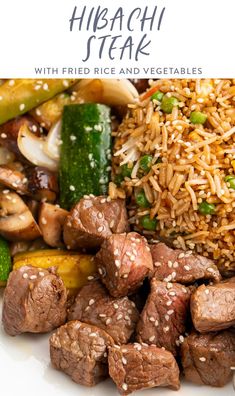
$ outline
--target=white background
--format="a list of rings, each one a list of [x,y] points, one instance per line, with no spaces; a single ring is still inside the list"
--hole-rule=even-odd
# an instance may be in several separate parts
[[[91,73],[88,77],[93,77],[92,71],[94,67],[116,67],[117,76],[120,67],[139,67],[141,72],[137,77],[153,77],[149,72],[146,76],[141,68],[145,67],[193,67],[202,68],[203,72],[202,77],[233,77],[235,73],[234,32],[235,0],[229,0],[136,0],[132,1],[124,0],[113,1],[107,0],[40,0],[36,1],[28,0],[0,0],[0,38],[1,42],[0,77],[35,77],[35,67],[59,67],[59,74],[53,77],[71,77],[70,75],[61,73],[61,67],[71,67],[75,68],[87,66],[91,69]],[[90,7],[100,5],[109,7],[110,14],[122,5],[126,14],[135,7],[148,5],[150,9],[155,5],[166,8],[161,30],[150,33],[148,37],[152,38],[151,55],[147,57],[143,56],[138,63],[134,61],[110,61],[105,55],[102,60],[98,60],[97,45],[94,50],[91,61],[85,64],[81,60],[85,54],[86,42],[89,35],[94,33],[69,31],[69,20],[75,5],[82,9],[83,4]],[[109,34],[109,30],[101,30],[101,34]],[[158,77],[170,77],[168,73]],[[135,39],[141,34],[136,32]],[[105,77],[114,77],[106,73]],[[125,75],[119,77],[131,77],[131,75]],[[52,77],[50,74],[42,77]],[[136,27],[140,27],[137,22]]]

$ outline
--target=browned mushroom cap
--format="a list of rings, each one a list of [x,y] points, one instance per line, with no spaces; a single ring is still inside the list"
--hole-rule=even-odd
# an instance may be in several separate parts
[[[35,200],[42,200],[50,202],[54,202],[56,198],[58,191],[58,186],[57,177],[55,173],[43,167],[34,167],[27,169],[26,174],[28,181],[28,190]]]
[[[0,166],[0,184],[2,184],[5,186],[17,191],[18,193],[23,194],[27,194],[27,184],[26,186],[27,180],[22,172],[12,169],[8,166]]]
[[[32,117],[27,115],[28,116],[24,116],[18,117],[0,126],[0,143],[5,147],[15,154],[20,160],[24,160],[25,163],[26,159],[24,158],[19,150],[17,142],[18,134],[20,129],[22,125],[26,124],[31,131],[37,135],[39,135],[40,128],[38,124]]]
[[[10,192],[6,194],[2,192],[0,194],[0,234],[4,237],[9,240],[15,241],[20,240],[33,240],[39,237],[41,234],[40,230],[32,215],[32,214],[22,199],[16,193]]]
[[[42,203],[39,214],[39,224],[42,234],[44,241],[49,245],[53,247],[63,247],[62,236],[63,226],[66,218],[69,212],[63,209],[51,204],[46,203]]]

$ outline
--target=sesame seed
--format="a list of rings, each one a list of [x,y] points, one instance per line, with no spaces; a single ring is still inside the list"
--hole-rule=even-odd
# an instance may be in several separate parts
[[[214,269],[209,267],[208,269],[207,267],[207,271],[211,273],[215,272],[214,271]]]
[[[114,220],[112,220],[109,225],[109,226],[111,229],[114,225]]]
[[[7,134],[3,133],[1,133],[1,138],[5,139],[6,137],[7,139]]]
[[[89,304],[90,306],[94,304],[95,302],[95,300],[94,299],[90,299],[89,302]]]
[[[174,310],[172,309],[170,310],[168,310],[167,313],[168,315],[172,315],[174,312]]]
[[[98,335],[94,332],[92,333],[90,333],[89,336],[92,337],[96,337]]]
[[[29,278],[32,280],[36,279],[38,277],[35,275],[31,275]]]
[[[103,313],[99,314],[99,317],[104,318],[106,317],[106,314],[101,314]]]
[[[135,346],[133,347],[139,351],[142,349],[141,345],[137,343],[136,343],[133,345]]]
[[[104,228],[105,227],[101,226],[97,228],[99,229],[97,230],[100,234],[103,230]]]
[[[184,341],[184,336],[182,335],[179,336],[179,340],[182,344]]]
[[[171,275],[172,278],[175,278],[176,276],[176,272],[174,270]]]
[[[14,86],[15,82],[15,80],[11,79],[8,84],[10,85],[8,86]]]
[[[199,357],[199,359],[201,362],[205,362],[206,360],[206,358],[204,357]]]
[[[77,139],[75,135],[70,135],[70,139],[72,142],[77,140],[75,139]]]
[[[174,262],[173,264],[173,268],[178,268],[179,265],[178,262]]]
[[[107,325],[111,323],[112,322],[111,318],[108,318],[105,323]]]
[[[175,296],[177,294],[173,291],[170,291],[169,294],[171,296]]]
[[[127,363],[127,362],[126,358],[122,357],[122,362],[125,366]]]
[[[120,250],[116,249],[114,251],[114,256],[118,256],[119,255],[119,251]]]
[[[118,272],[116,270],[115,275],[115,277],[118,277]]]
[[[120,260],[115,260],[115,264],[119,269],[121,265],[121,264]]]
[[[103,214],[100,212],[98,212],[97,216],[100,220],[101,219],[103,218]]]
[[[161,265],[161,263],[159,262],[155,262],[154,265],[156,267],[160,267]]]
[[[6,189],[4,191],[3,189],[3,194],[7,194],[11,191],[7,189]]]
[[[75,191],[75,186],[71,185],[69,187],[70,191]]]
[[[166,286],[168,289],[172,288],[173,286],[173,284],[169,282],[168,282]]]
[[[169,306],[172,304],[172,301],[170,300],[166,302],[166,305]]]
[[[207,294],[209,294],[209,290],[207,289],[205,289],[205,294],[209,295]]]
[[[122,384],[122,389],[126,391],[128,388],[127,384],[125,383]]]
[[[183,252],[179,254],[178,258],[181,259],[185,257],[185,254]]]
[[[187,265],[184,265],[184,269],[187,271],[191,270],[189,269],[191,268]]]
[[[114,303],[113,305],[115,309],[118,309],[119,308],[118,304]]]
[[[165,320],[168,321],[169,321],[169,317],[170,319],[169,315],[166,314],[165,316]]]
[[[130,309],[129,308],[127,312],[129,312],[127,313],[131,315],[132,314],[132,310]]]
[[[47,219],[46,221],[45,217],[41,217],[43,218],[41,220],[42,224],[46,225],[47,223]]]
[[[124,280],[125,279],[128,278],[128,273],[127,273],[123,275]]]
[[[28,278],[28,274],[26,273],[24,273],[23,276],[24,279],[27,279]]]
[[[118,320],[122,319],[123,315],[121,314],[120,313],[117,317],[117,321]]]
[[[87,278],[89,281],[94,279],[94,276],[88,276]]]
[[[153,337],[152,335],[149,339],[150,342],[153,342],[155,338],[154,334]]]
[[[134,262],[136,258],[134,255],[131,255],[130,257],[130,261]]]
[[[107,352],[106,352],[102,355],[105,357],[107,357]]]
[[[39,274],[39,276],[43,277],[45,274],[44,272],[40,271]]]
[[[159,324],[159,321],[157,319],[154,324],[156,328]]]
[[[23,221],[25,220],[25,216],[23,215],[19,215],[19,219]]]
[[[155,318],[154,317],[150,317],[149,319],[151,322],[155,322]]]
[[[114,344],[114,346],[116,349],[120,349],[120,346],[116,344]]]
[[[124,318],[124,319],[129,321],[130,319],[130,318],[127,314]]]
[[[63,83],[64,87],[68,87],[69,86],[69,82],[67,80],[63,80]]]
[[[49,88],[47,83],[44,83],[43,86],[43,90],[47,91]]]
[[[165,326],[167,327],[163,327],[163,330],[165,333],[169,331],[169,326]]]
[[[98,268],[98,271],[100,275],[103,275],[103,271],[102,268]]]
[[[172,264],[173,265],[172,261],[169,260],[168,263],[168,267],[171,268],[172,268]]]
[[[19,109],[21,111],[23,111],[25,108],[25,104],[21,103],[23,104],[20,104]]]

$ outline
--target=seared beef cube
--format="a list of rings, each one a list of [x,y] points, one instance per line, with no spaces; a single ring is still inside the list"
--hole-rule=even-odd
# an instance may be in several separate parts
[[[105,331],[94,326],[82,323],[76,320],[77,321],[71,321],[57,329],[55,333],[50,338],[50,355],[52,363],[56,369],[63,371],[71,377],[73,381],[82,385],[89,386],[93,386],[105,379],[108,375],[108,367],[107,363],[108,347],[113,345],[114,343],[112,339]]]
[[[95,257],[95,261],[98,267],[98,270],[102,281],[108,289],[111,295],[115,297],[121,297],[135,292],[141,285],[144,279],[153,268],[152,263],[152,259],[149,247],[145,238],[134,232],[126,234],[112,235],[105,241],[103,243],[100,250]]]
[[[186,252],[180,249],[173,249],[162,243],[158,243],[151,246],[151,252],[153,260],[153,264],[154,268],[152,276],[156,277],[159,280],[161,280],[186,284],[192,283],[200,279],[210,279],[216,282],[220,281],[221,277],[218,269],[212,260],[202,256],[194,254],[190,251]]]
[[[2,319],[4,328],[7,333],[12,336],[26,332],[37,333],[44,333],[50,331],[64,323],[66,319],[66,306],[67,294],[62,279],[55,274],[45,269],[42,270],[34,267],[25,266],[11,272],[4,294]]]
[[[98,197],[88,196],[81,199],[72,209],[66,220],[64,227],[64,241],[69,249],[78,249],[80,248],[95,249],[100,247],[103,241],[113,233],[120,233],[128,231],[128,227],[127,214],[124,200],[119,199],[113,200],[103,196]]]
[[[139,317],[139,313],[135,307],[135,304],[126,297],[120,298],[113,298],[108,295],[107,291],[99,281],[93,281],[86,285],[79,291],[74,303],[71,307],[68,313],[68,319],[73,320],[77,319],[83,322],[91,324],[103,329],[111,336],[117,344],[123,344],[127,343],[135,329]]]
[[[232,370],[235,366],[235,332],[229,331],[223,331],[218,333],[198,334],[191,334],[185,339],[181,347],[181,355],[184,372],[186,379],[194,383],[220,387],[224,386],[232,378]]]
[[[151,282],[151,290],[137,326],[137,337],[138,341],[150,344],[154,344],[160,347],[164,347],[175,355],[177,354],[178,348],[186,329],[188,313],[189,313],[190,290],[183,286],[177,283],[167,283],[158,281],[154,278]]]
[[[191,301],[191,313],[194,326],[198,331],[202,333],[210,331],[216,331],[228,328],[235,325],[235,276],[229,280],[213,285],[208,286],[202,285],[192,294]]]
[[[122,347],[114,346],[109,349],[108,361],[109,367],[109,374],[117,386],[120,394],[127,395],[137,390],[151,388],[159,386],[166,387],[170,387],[171,389],[178,390],[180,386],[179,377],[179,369],[173,355],[169,352],[152,345],[150,346],[136,343],[120,346]]]

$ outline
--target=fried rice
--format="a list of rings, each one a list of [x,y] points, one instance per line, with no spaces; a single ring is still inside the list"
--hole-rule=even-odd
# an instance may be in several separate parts
[[[116,196],[127,197],[129,204],[129,217],[134,229],[140,231],[140,218],[147,214],[157,219],[156,231],[141,230],[145,234],[151,238],[161,238],[170,242],[176,247],[194,251],[208,257],[213,257],[224,271],[235,271],[235,191],[229,183],[225,181],[226,176],[235,174],[235,80],[215,79],[194,80],[190,79],[164,80],[153,81],[149,90],[142,94],[138,103],[129,105],[127,114],[115,135],[115,140],[113,166],[113,176],[118,175],[122,166],[126,164],[131,170],[131,177],[125,177],[120,186],[110,183],[110,196]],[[178,103],[169,115],[163,112],[159,101],[151,98],[152,94],[159,90],[168,97],[172,96],[177,99]],[[149,171],[145,174],[139,172],[140,158],[146,154],[152,155],[152,162]],[[135,201],[135,194],[139,189],[143,189],[150,206],[146,208],[138,207]],[[191,111],[204,113],[207,117],[205,124],[193,124],[190,120]],[[199,205],[204,201],[215,206],[214,214],[200,214]]]

